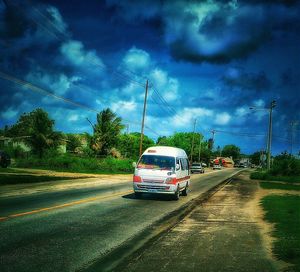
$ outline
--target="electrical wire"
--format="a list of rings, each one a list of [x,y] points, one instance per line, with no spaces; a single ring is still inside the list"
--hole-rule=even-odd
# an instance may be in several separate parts
[[[17,78],[2,71],[0,71],[0,76],[1,78],[9,81],[14,83],[18,85],[29,89],[33,91],[53,98],[59,100],[77,107],[79,107],[89,111],[99,113],[99,111],[95,109],[77,102],[75,102],[69,99],[62,96],[57,95],[49,91],[35,85],[27,81]],[[158,136],[161,136],[157,132],[148,126],[145,125],[145,129],[146,128],[154,134]],[[140,125],[138,122],[134,122],[127,119],[122,118],[124,121],[131,124]]]

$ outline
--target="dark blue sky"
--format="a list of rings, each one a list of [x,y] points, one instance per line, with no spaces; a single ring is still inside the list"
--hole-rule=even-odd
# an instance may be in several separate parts
[[[100,1],[66,1],[0,0],[0,93],[1,97],[0,118],[0,127],[13,124],[23,112],[28,112],[38,107],[44,108],[56,122],[56,129],[68,132],[92,132],[86,117],[95,122],[95,112],[110,107],[128,123],[130,131],[139,131],[142,111],[145,81],[149,79],[150,85],[145,133],[154,139],[161,135],[170,135],[175,132],[192,131],[193,121],[197,117],[197,130],[209,138],[211,129],[216,129],[216,145],[238,144],[244,153],[249,153],[265,148],[268,117],[267,111],[251,111],[248,106],[267,107],[275,98],[273,151],[277,153],[290,148],[290,122],[300,119],[299,83],[300,79],[300,1],[249,1],[213,1],[158,1],[152,0],[118,1],[114,0]],[[45,95],[41,89],[89,107],[90,111]],[[15,80],[24,80],[40,88],[35,90],[32,86],[21,86]],[[298,142],[295,150],[299,150],[299,126],[294,131],[294,139]]]

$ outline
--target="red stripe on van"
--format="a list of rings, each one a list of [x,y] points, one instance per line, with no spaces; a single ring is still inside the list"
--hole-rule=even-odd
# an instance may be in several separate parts
[[[177,179],[177,182],[183,181],[191,178],[189,177],[191,176],[187,176],[182,178]]]

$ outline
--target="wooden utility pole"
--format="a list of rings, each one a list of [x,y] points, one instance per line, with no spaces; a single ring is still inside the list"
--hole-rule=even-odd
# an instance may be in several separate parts
[[[295,128],[298,124],[298,121],[291,121],[290,123],[291,129],[290,127],[291,132],[291,136],[290,149],[290,154],[293,155],[293,150],[294,134],[294,126]]]
[[[276,101],[272,101],[270,104],[269,111],[269,120],[268,135],[267,152],[267,169],[270,170],[271,166],[271,153],[272,135],[272,117],[273,109],[276,105]]]
[[[140,148],[139,153],[141,157],[143,151],[142,148],[144,133],[144,126],[146,110],[147,99],[148,91],[148,79],[146,82],[145,94],[144,101],[143,113],[142,122],[141,131],[140,144]]]
[[[192,160],[193,156],[194,142],[195,131],[197,119],[195,119],[194,122],[193,134],[192,139],[191,155],[190,160],[192,164],[193,158]]]
[[[199,135],[200,136],[199,139],[199,151],[198,160],[200,163],[201,155],[201,137],[202,139],[200,132]]]

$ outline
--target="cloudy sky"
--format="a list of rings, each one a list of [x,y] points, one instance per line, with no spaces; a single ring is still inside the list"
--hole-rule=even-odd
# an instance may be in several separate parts
[[[145,133],[153,139],[176,132],[192,131],[194,119],[197,119],[196,131],[203,133],[209,139],[212,129],[216,130],[216,145],[238,144],[244,153],[249,153],[265,148],[268,117],[268,110],[248,110],[252,106],[261,109],[269,107],[271,101],[276,99],[277,105],[274,111],[273,151],[277,153],[290,149],[291,129],[290,122],[300,120],[300,87],[300,1],[294,0],[261,1],[257,0],[207,1],[147,0],[106,0],[68,1],[0,0],[0,127],[13,124],[23,112],[29,112],[38,107],[44,108],[56,122],[56,129],[67,132],[91,132],[91,127],[86,118],[95,123],[96,112],[108,107],[121,116],[131,132],[140,130],[140,126],[146,80],[150,80]],[[296,150],[300,150],[299,127],[294,126],[294,138]],[[46,95],[50,93],[57,97]]]

